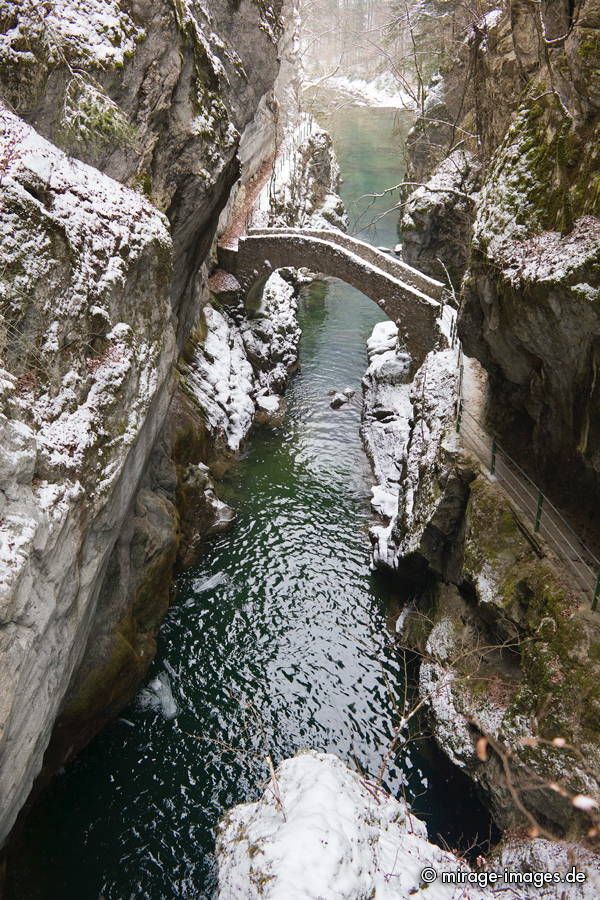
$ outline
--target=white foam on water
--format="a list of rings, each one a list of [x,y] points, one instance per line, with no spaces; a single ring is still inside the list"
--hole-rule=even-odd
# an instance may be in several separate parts
[[[165,672],[161,672],[142,690],[138,696],[138,701],[140,706],[145,709],[149,709],[159,713],[167,720],[173,719],[178,713],[178,707],[173,694],[168,674]]]
[[[191,585],[192,589],[195,593],[204,593],[211,590],[220,585],[229,583],[231,579],[226,572],[218,572],[213,575],[206,578],[199,578],[194,580]]]

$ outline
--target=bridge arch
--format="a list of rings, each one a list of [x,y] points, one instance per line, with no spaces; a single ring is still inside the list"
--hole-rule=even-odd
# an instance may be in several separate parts
[[[444,287],[442,283],[425,275],[394,257],[342,232],[326,230],[276,229],[251,229],[247,234],[230,243],[218,245],[218,259],[220,267],[235,276],[245,290],[272,270],[285,267],[306,267],[310,270],[341,279],[362,292],[376,302],[397,325],[415,366],[419,366],[427,353],[436,345],[439,332],[437,321],[440,313],[440,301]]]

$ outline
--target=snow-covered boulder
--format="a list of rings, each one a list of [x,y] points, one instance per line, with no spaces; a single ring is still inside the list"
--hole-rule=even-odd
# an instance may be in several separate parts
[[[373,900],[406,900],[422,897],[428,900],[487,900],[493,895],[476,884],[443,884],[439,872],[446,871],[471,871],[452,854],[429,842],[425,824],[413,815],[404,801],[394,799],[377,786],[349,768],[334,755],[309,751],[282,762],[258,802],[234,807],[221,822],[217,842],[220,900]],[[439,875],[432,884],[427,881],[432,867]]]
[[[263,289],[259,307],[249,319],[242,324],[242,332],[244,344],[248,357],[256,369],[258,385],[266,394],[281,393],[284,389],[290,374],[297,365],[299,342],[301,333],[297,320],[297,286],[292,270],[276,270],[268,278]]]

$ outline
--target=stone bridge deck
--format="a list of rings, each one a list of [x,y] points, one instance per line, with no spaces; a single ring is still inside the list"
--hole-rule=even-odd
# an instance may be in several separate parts
[[[376,302],[397,325],[415,366],[419,366],[426,354],[436,345],[439,334],[438,319],[440,312],[440,301],[444,287],[442,283],[427,276],[396,258],[344,233],[332,230],[276,229],[251,229],[247,235],[229,243],[221,243],[218,247],[219,266],[234,275],[246,290],[256,281],[275,269],[284,267],[307,268],[312,271],[339,278],[362,292]]]

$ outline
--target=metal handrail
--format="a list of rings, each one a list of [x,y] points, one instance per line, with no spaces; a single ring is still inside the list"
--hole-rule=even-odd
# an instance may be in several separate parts
[[[489,454],[495,452],[517,469],[524,481],[534,489],[535,494],[531,493],[523,483],[519,486],[536,502],[542,498],[544,508],[550,508],[562,526],[566,533],[561,535],[565,542],[581,560],[584,564],[589,565],[580,552],[567,538],[567,534],[571,535],[586,554],[591,562],[596,568],[600,568],[600,562],[593,552],[582,542],[577,534],[549,499],[505,450],[495,437],[492,437],[492,446]],[[486,437],[488,436],[478,421],[467,410],[463,410],[463,415],[466,414]],[[550,522],[558,529],[558,524]]]
[[[558,509],[503,447],[494,435],[490,435],[482,424],[465,406],[462,391],[462,350],[459,343],[457,359],[457,383],[456,430],[466,432],[473,450],[478,458],[506,489],[512,502],[517,504],[519,511],[533,522],[533,531],[546,539],[561,559],[570,569],[585,592],[591,595],[591,609],[596,611],[600,594],[600,560],[580,538]]]

